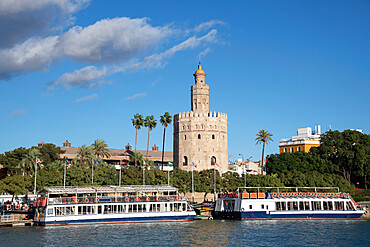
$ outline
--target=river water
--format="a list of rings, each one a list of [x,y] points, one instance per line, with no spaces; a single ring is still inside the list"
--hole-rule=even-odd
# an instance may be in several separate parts
[[[0,246],[139,246],[247,246],[370,246],[370,221],[361,220],[337,221],[295,221],[291,220],[275,221],[232,221],[210,220],[174,223],[136,223],[104,225],[59,226],[53,227],[20,227],[0,228]]]

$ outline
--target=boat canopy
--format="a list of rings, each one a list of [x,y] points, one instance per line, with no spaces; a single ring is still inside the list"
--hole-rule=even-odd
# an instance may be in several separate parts
[[[87,187],[80,186],[62,187],[64,186],[50,187],[45,187],[38,191],[38,194],[42,195],[49,194],[49,195],[54,194],[70,194],[105,193],[124,193],[147,192],[145,193],[152,192],[177,192],[179,190],[175,187],[167,185],[161,185],[157,186],[151,185],[127,185],[125,186],[85,186]]]

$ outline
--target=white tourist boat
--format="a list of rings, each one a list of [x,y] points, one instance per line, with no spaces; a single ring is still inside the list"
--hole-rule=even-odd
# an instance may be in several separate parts
[[[148,222],[190,221],[194,219],[196,213],[188,203],[185,197],[179,194],[177,188],[170,186],[145,186],[131,185],[129,186],[81,187],[46,187],[40,190],[34,204],[35,208],[35,212],[34,221],[35,225],[51,226],[56,225],[79,224],[98,224]]]
[[[270,219],[336,219],[340,220],[347,219],[359,219],[363,215],[364,211],[360,209],[356,203],[348,193],[340,193],[338,188],[324,187],[238,187],[236,188],[222,188],[216,203],[213,215],[215,219],[257,220]]]

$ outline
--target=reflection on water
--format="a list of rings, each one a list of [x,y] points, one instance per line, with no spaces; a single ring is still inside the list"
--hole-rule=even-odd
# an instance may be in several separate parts
[[[63,226],[55,227],[26,227],[0,228],[0,237],[2,245],[19,246],[136,246],[236,246],[274,246],[278,245],[285,246],[295,246],[299,245],[310,246],[314,245],[337,246],[369,246],[370,238],[370,221],[243,221],[213,221],[203,220],[199,221],[178,223],[152,223],[130,224],[104,225]]]

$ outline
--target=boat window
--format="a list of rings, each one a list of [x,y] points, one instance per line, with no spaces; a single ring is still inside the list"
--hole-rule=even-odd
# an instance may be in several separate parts
[[[55,207],[55,214],[56,216],[67,215],[74,215],[75,213],[75,207],[73,206],[68,206],[66,207]]]
[[[51,209],[48,209],[48,213],[46,214],[50,215],[53,215],[53,208],[49,208]]]
[[[305,201],[304,204],[304,210],[310,210],[309,201]]]
[[[281,210],[281,203],[279,202],[274,203],[276,204],[276,210],[279,211]]]
[[[328,210],[333,210],[333,203],[334,202],[330,201],[328,203]]]
[[[335,203],[334,201],[335,209],[336,210],[344,210],[344,204],[345,203],[341,202],[336,201]]]
[[[346,203],[346,209],[349,210],[355,210],[352,204],[352,202],[351,204],[348,200]]]
[[[287,202],[287,210],[293,210],[293,202]]]
[[[133,206],[133,212],[138,212],[138,206],[139,205],[135,204]]]
[[[252,205],[249,205],[249,209],[252,209]]]
[[[298,203],[299,202],[295,201],[293,203],[293,210],[298,210]]]
[[[282,210],[286,210],[286,202],[281,202],[281,206]]]
[[[262,204],[261,207],[261,209],[264,209],[264,204]]]
[[[312,210],[321,210],[321,202],[319,201],[313,201],[311,202]]]
[[[301,201],[299,203],[299,210],[304,210],[304,203],[305,202]]]
[[[98,206],[98,214],[102,214],[102,206]]]
[[[328,202],[327,201],[323,201],[323,210],[328,210]]]

